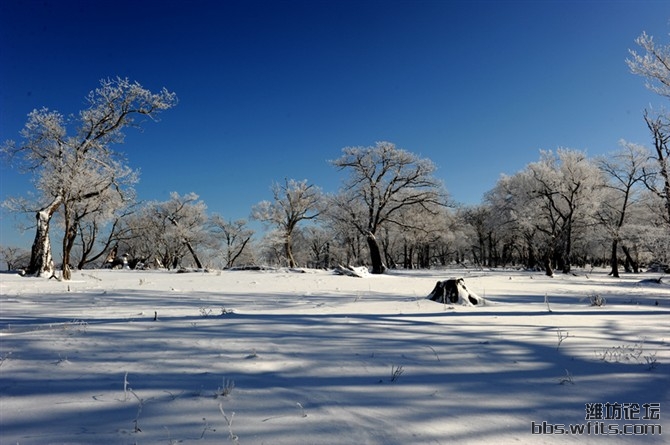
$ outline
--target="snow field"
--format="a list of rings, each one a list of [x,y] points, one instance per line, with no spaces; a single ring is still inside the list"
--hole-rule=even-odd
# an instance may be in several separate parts
[[[601,271],[549,278],[537,273],[514,271],[397,271],[386,275],[354,278],[311,269],[302,274],[283,270],[176,273],[161,271],[77,271],[70,283],[0,275],[0,444],[91,443],[128,444],[179,443],[302,444],[348,444],[605,443],[664,443],[664,436],[531,435],[531,422],[585,423],[585,403],[661,403],[661,418],[652,422],[667,427],[670,392],[670,286],[639,281],[658,275],[627,276],[617,281]],[[449,306],[425,300],[436,281],[464,275],[467,287],[490,301],[485,307]],[[589,306],[588,296],[597,294],[607,298],[605,307]]]

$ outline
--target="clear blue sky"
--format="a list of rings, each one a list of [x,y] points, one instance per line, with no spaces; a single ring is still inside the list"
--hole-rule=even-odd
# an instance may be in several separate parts
[[[513,173],[539,158],[539,150],[563,147],[585,150],[592,156],[616,150],[620,138],[649,145],[650,139],[641,115],[644,107],[664,105],[661,99],[646,91],[641,79],[629,73],[625,61],[636,37],[644,30],[665,44],[670,30],[670,1],[593,1],[419,1],[321,0],[303,1],[151,0],[84,1],[56,0],[1,0],[0,5],[0,141],[18,138],[29,111],[43,106],[69,114],[82,109],[85,95],[104,77],[128,77],[151,89],[166,87],[179,95],[179,106],[164,113],[160,123],[146,123],[143,134],[130,129],[122,149],[131,165],[142,172],[137,189],[142,200],[167,200],[171,191],[198,193],[212,212],[228,218],[247,218],[254,203],[271,198],[269,185],[284,178],[306,179],[333,193],[343,178],[327,161],[338,157],[345,146],[370,145],[383,139],[432,160],[454,201],[476,205],[503,173]],[[0,200],[31,190],[30,181],[2,165]],[[14,218],[3,210],[0,222],[0,244],[31,245],[33,231],[19,237]]]

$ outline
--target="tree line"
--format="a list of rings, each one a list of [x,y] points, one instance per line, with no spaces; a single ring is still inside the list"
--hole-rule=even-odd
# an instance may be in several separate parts
[[[653,263],[667,265],[670,261],[670,180],[669,165],[670,115],[647,110],[642,117],[650,132],[652,149],[625,141],[608,156],[590,158],[582,151],[564,148],[541,152],[539,159],[512,175],[503,175],[478,206],[454,205],[436,174],[434,162],[385,141],[371,146],[345,147],[331,165],[344,174],[340,190],[328,195],[310,181],[289,179],[271,185],[272,198],[252,206],[250,219],[262,222],[267,230],[261,239],[256,239],[247,219],[229,220],[220,215],[208,214],[206,204],[194,193],[172,193],[168,201],[137,203],[133,188],[139,176],[113,146],[123,141],[124,130],[139,126],[135,119],[140,116],[157,121],[160,113],[177,105],[177,95],[164,88],[156,94],[125,78],[104,79],[87,97],[88,108],[69,118],[45,108],[29,113],[20,144],[8,140],[1,149],[6,160],[34,178],[37,198],[10,198],[3,204],[13,210],[35,214],[35,238],[30,253],[4,245],[1,252],[9,268],[23,267],[28,275],[53,275],[55,271],[50,238],[54,216],[60,233],[62,279],[71,279],[71,269],[99,266],[113,259],[109,252],[126,254],[131,266],[176,268],[185,266],[226,268],[256,264],[321,267],[331,267],[338,264],[368,264],[373,273],[382,273],[388,268],[425,268],[456,263],[481,267],[515,266],[568,273],[573,266],[609,264],[613,276],[619,276],[619,269],[634,272]],[[670,99],[670,46],[659,46],[645,32],[636,40],[644,53],[632,52],[627,62],[632,72],[645,78],[648,88]]]

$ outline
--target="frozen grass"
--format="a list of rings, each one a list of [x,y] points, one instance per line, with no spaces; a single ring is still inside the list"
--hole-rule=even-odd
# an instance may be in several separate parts
[[[312,270],[299,274],[283,271],[246,271],[180,274],[166,272],[84,271],[68,283],[0,274],[0,444],[91,443],[128,444],[208,443],[271,444],[399,444],[557,443],[663,443],[663,436],[532,436],[530,422],[585,423],[585,403],[661,403],[660,423],[669,434],[670,286],[641,280],[652,275],[609,278],[604,271],[550,278],[538,273],[514,271],[398,271],[382,276],[350,277]],[[446,305],[424,300],[437,281],[455,275],[464,276],[469,289],[487,298],[487,306]],[[598,295],[607,305],[594,305],[583,296]]]

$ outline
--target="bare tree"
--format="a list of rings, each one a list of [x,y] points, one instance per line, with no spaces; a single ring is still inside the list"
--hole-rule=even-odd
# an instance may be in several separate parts
[[[273,226],[280,230],[283,238],[284,253],[289,267],[295,267],[296,263],[293,255],[292,244],[292,237],[297,226],[301,221],[312,220],[318,217],[322,210],[323,204],[323,196],[320,189],[304,180],[300,181],[286,179],[283,184],[274,183],[271,188],[273,195],[273,201],[262,201],[252,208],[252,218]]]
[[[170,108],[176,104],[176,95],[164,89],[158,93],[153,93],[128,79],[116,78],[101,80],[100,87],[90,92],[86,99],[89,106],[75,117],[66,118],[58,112],[44,108],[32,111],[21,134],[25,143],[17,145],[12,141],[5,142],[2,151],[12,159],[19,160],[21,170],[32,174],[42,198],[36,214],[36,235],[32,246],[31,259],[27,273],[33,275],[52,274],[54,270],[49,235],[50,222],[54,214],[62,207],[64,211],[63,268],[63,279],[70,279],[69,256],[77,231],[77,215],[81,215],[81,206],[88,201],[99,199],[110,189],[121,190],[132,182],[134,172],[126,167],[123,160],[112,150],[111,145],[123,142],[123,129],[136,125],[133,118],[140,115],[153,119],[162,111]],[[71,126],[75,130],[68,135]]]
[[[367,240],[372,268],[371,273],[382,274],[386,269],[377,237],[379,229],[385,224],[408,225],[399,218],[402,210],[412,206],[418,206],[430,211],[433,205],[445,205],[446,195],[441,183],[432,175],[436,168],[432,161],[421,158],[388,142],[378,142],[375,146],[361,147],[344,147],[342,157],[330,162],[339,170],[347,170],[349,174],[340,193],[332,199],[334,217],[339,218],[354,226]]]

